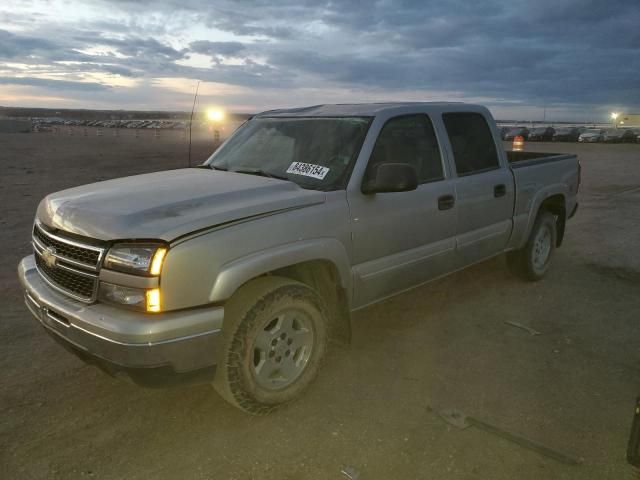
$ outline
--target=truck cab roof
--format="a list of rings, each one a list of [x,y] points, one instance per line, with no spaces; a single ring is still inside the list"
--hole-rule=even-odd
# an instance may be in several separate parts
[[[365,103],[343,104],[324,104],[298,108],[270,110],[259,113],[255,117],[335,117],[358,116],[372,117],[385,113],[397,113],[402,110],[413,111],[421,107],[426,111],[431,110],[440,110],[444,108],[460,110],[463,109],[470,109],[475,111],[485,108],[479,105],[468,104],[460,102],[391,102],[387,103]]]

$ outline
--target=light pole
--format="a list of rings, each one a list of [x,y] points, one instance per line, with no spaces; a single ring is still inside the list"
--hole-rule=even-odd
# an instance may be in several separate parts
[[[619,115],[618,113],[614,112],[613,111],[610,115],[611,118],[613,122],[614,126],[614,128],[617,128],[617,121],[616,121]]]
[[[207,110],[207,117],[214,127],[213,135],[216,146],[220,144],[220,133],[219,126],[225,117],[225,111],[219,108],[212,108]]]

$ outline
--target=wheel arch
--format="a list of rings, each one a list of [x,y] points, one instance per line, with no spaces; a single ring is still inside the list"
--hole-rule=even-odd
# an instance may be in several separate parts
[[[525,245],[533,229],[536,220],[542,211],[547,211],[553,214],[556,218],[556,228],[557,234],[556,247],[561,246],[563,240],[567,216],[566,207],[566,197],[562,188],[552,186],[538,193],[532,201],[526,225],[526,229],[523,233],[515,249],[521,248]]]
[[[226,264],[219,272],[210,294],[210,302],[221,302],[227,300],[242,286],[254,279],[267,275],[272,275],[289,278],[299,281],[316,290],[326,302],[328,310],[329,334],[331,339],[340,343],[349,343],[351,338],[350,305],[352,282],[348,257],[346,251],[340,242],[334,239],[316,239],[288,244],[262,251]]]
[[[556,218],[556,247],[560,247],[562,244],[564,236],[567,215],[566,210],[566,200],[564,194],[556,194],[548,197],[541,203],[538,211],[538,215],[542,212],[551,212]]]
[[[305,284],[317,291],[325,301],[328,310],[329,336],[331,340],[343,344],[349,344],[351,340],[351,317],[347,291],[339,282],[339,273],[336,267],[332,262],[325,260],[310,260],[269,272],[271,274],[293,279]]]

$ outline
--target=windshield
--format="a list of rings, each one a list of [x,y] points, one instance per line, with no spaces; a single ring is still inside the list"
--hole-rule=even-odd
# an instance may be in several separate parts
[[[371,119],[367,117],[323,118],[266,118],[253,119],[240,128],[225,145],[214,153],[204,164],[213,168],[257,174],[290,180],[305,188],[324,190],[332,190],[344,188],[367,132]]]
[[[585,133],[600,134],[601,132],[601,130],[599,129],[589,129],[585,131]]]

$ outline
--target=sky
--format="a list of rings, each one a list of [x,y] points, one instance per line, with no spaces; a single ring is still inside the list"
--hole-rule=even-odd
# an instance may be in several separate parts
[[[424,0],[420,1],[196,0],[32,0],[3,0],[0,4],[0,106],[161,110],[190,110],[197,81],[201,81],[197,107],[218,106],[236,112],[255,112],[267,109],[330,103],[397,101],[464,101],[485,104],[498,118],[549,120],[605,121],[612,110],[640,114],[640,0]]]

